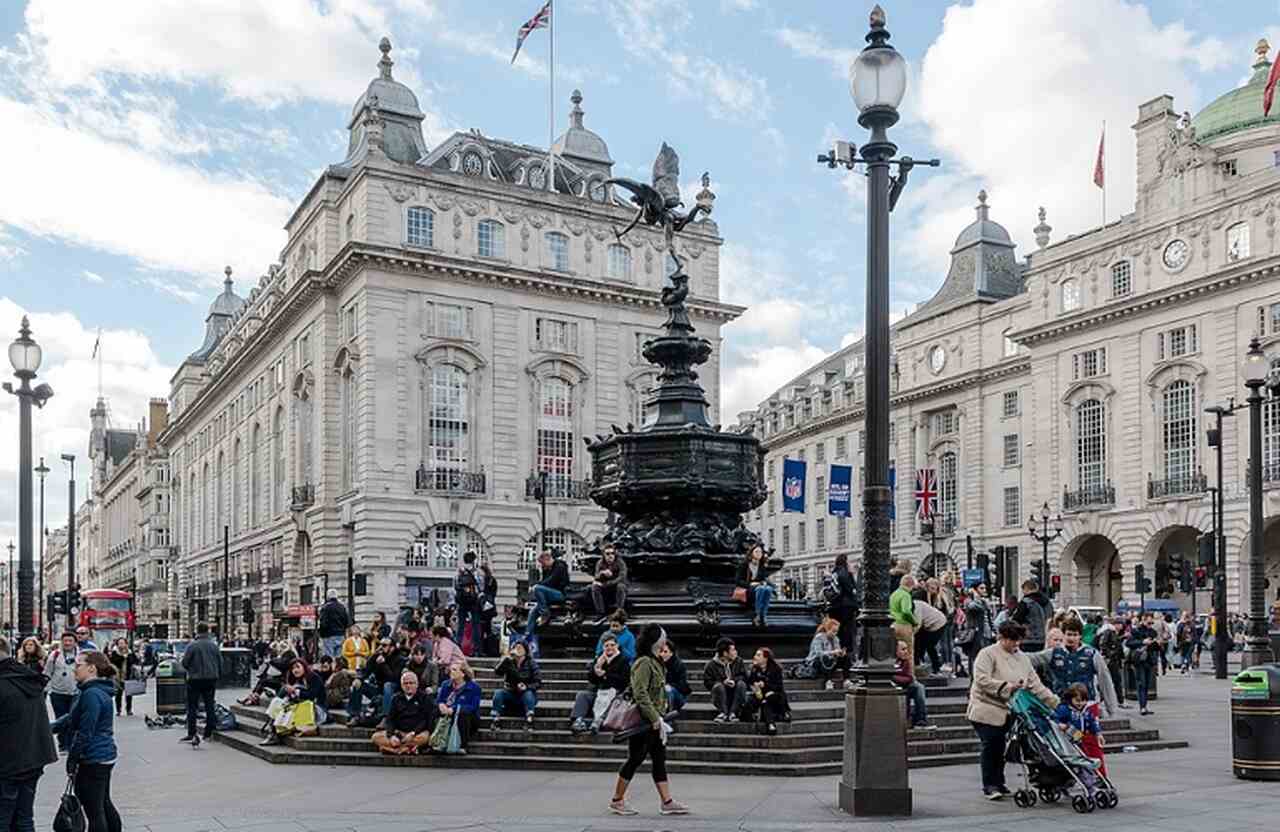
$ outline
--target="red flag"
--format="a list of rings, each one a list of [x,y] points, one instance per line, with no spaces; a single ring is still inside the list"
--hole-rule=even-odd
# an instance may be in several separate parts
[[[1272,63],[1263,93],[1263,106],[1264,118],[1268,115],[1272,105],[1277,80],[1280,79],[1280,60]]]
[[[544,6],[528,21],[521,27],[518,33],[516,46],[512,61],[514,63],[524,41],[530,33],[536,29],[548,27],[552,11],[552,0],[547,0]]]
[[[1105,178],[1105,126],[1100,138],[1093,174],[1093,183],[1100,188],[1104,188]]]

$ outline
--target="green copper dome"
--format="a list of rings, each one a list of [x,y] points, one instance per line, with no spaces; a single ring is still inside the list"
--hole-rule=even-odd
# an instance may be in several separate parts
[[[1259,42],[1256,52],[1259,59],[1252,65],[1254,72],[1247,83],[1219,97],[1195,115],[1192,121],[1196,141],[1203,142],[1234,132],[1252,128],[1267,123],[1280,123],[1280,101],[1276,103],[1270,116],[1264,117],[1262,102],[1263,90],[1272,64],[1266,59],[1267,45],[1265,40]]]

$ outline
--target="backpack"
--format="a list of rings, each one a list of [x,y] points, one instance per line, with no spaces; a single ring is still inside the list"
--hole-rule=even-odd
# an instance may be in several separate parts
[[[822,592],[822,598],[830,604],[838,602],[841,597],[841,593],[838,582],[833,572],[823,577]]]

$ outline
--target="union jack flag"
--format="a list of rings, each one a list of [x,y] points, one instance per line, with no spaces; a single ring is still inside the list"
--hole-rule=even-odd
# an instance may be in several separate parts
[[[546,4],[528,21],[521,27],[518,33],[515,51],[511,62],[514,63],[523,44],[528,35],[536,29],[548,27],[551,19],[553,0],[547,0]]]
[[[916,470],[916,487],[915,491],[916,513],[917,517],[927,520],[937,514],[938,504],[938,495],[935,471],[929,467]]]

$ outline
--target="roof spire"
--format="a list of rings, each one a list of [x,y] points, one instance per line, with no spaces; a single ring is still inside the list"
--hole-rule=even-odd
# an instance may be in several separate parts
[[[1038,217],[1039,221],[1038,225],[1033,228],[1037,245],[1040,249],[1046,248],[1050,241],[1050,235],[1052,228],[1046,223],[1046,208],[1040,207],[1038,211]]]
[[[1259,39],[1254,47],[1255,59],[1252,68],[1256,69],[1269,64],[1268,58],[1268,54],[1270,47],[1268,40],[1264,37]]]
[[[392,80],[392,71],[393,61],[388,57],[392,47],[389,37],[383,36],[379,42],[379,46],[382,56],[378,64],[381,78],[385,80]]]
[[[232,281],[232,267],[228,265],[224,269],[225,280],[224,281],[224,292],[227,294],[233,294]]]
[[[581,91],[574,88],[571,97],[572,108],[569,115],[570,127],[575,128],[582,129],[584,112],[580,105],[583,99]]]
[[[989,219],[989,209],[986,203],[988,197],[985,189],[981,189],[977,196],[979,204],[975,206],[977,218],[981,222]]]

